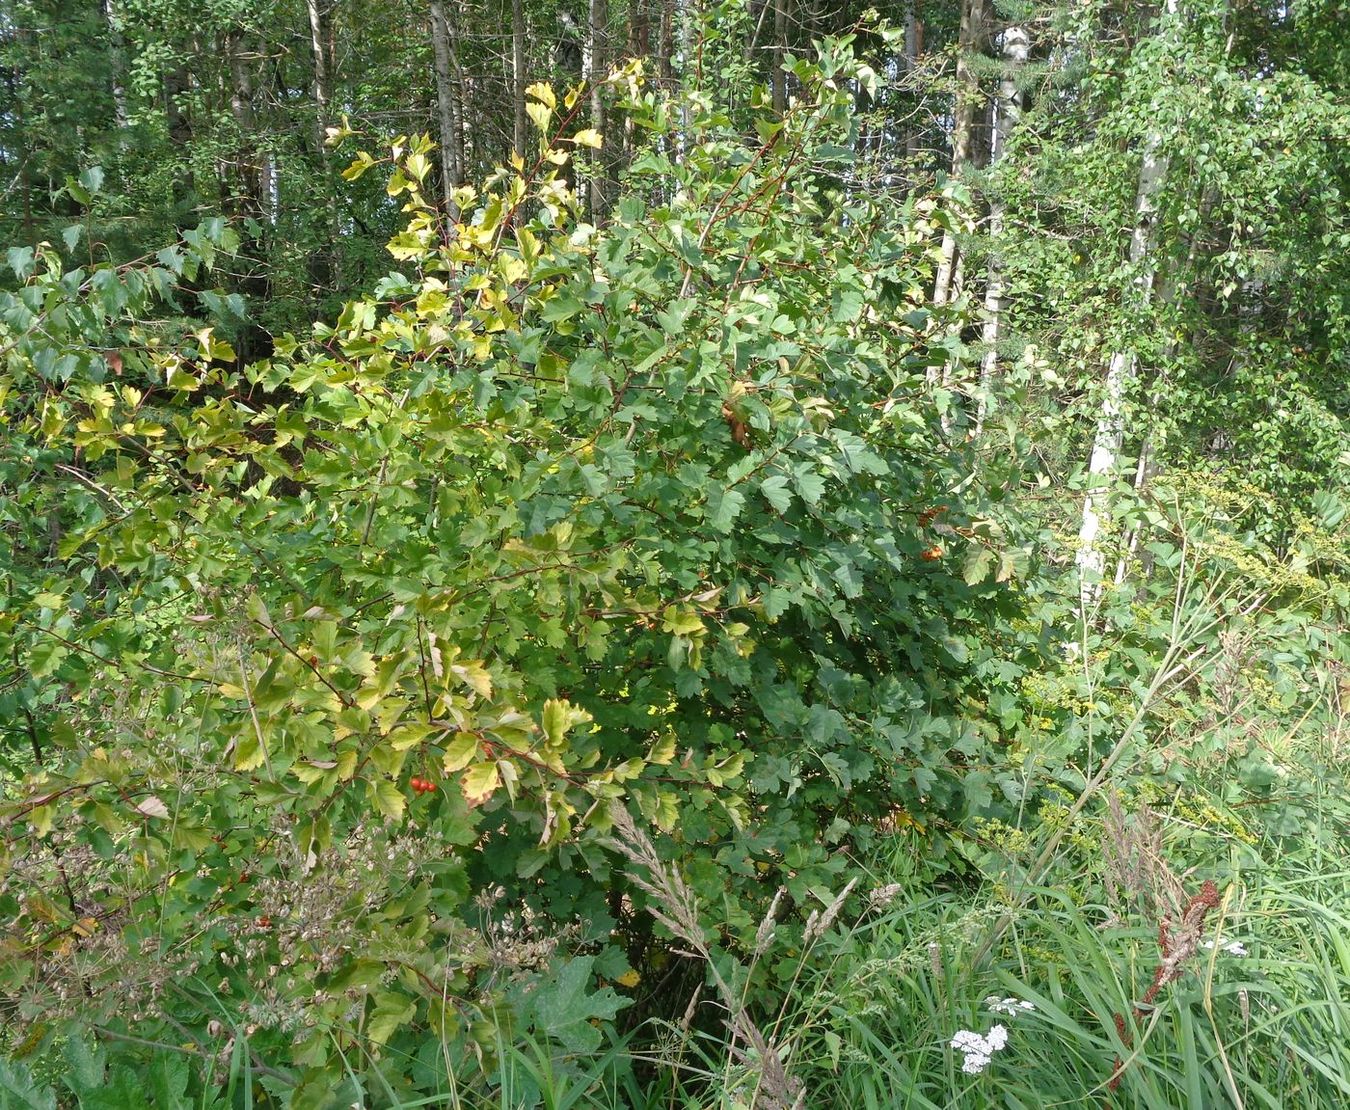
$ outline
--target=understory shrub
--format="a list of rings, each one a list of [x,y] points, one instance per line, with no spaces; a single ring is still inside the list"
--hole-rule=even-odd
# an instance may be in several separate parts
[[[150,334],[141,319],[177,281],[205,280],[222,235],[195,238],[149,265],[67,271],[53,249],[10,255],[23,286],[4,300],[3,694],[12,778],[2,799],[0,1001],[7,1026],[32,1047],[65,1018],[116,1036],[184,1044],[224,1075],[232,1055],[291,1106],[324,1106],[342,1082],[388,1100],[447,1090],[469,1065],[489,1087],[505,1084],[507,1047],[530,1043],[550,1068],[594,1053],[637,996],[643,1013],[662,1007],[661,968],[679,963],[607,844],[616,805],[638,816],[686,879],[718,952],[749,952],[766,905],[785,888],[783,950],[849,877],[850,859],[884,822],[920,828],[938,859],[957,820],[994,812],[998,729],[984,713],[976,662],[989,624],[1017,609],[1013,561],[974,496],[953,496],[969,460],[945,437],[924,386],[927,367],[952,357],[949,318],[926,304],[934,238],[946,218],[930,199],[896,204],[842,188],[851,137],[849,81],[873,79],[834,42],[817,65],[795,64],[805,93],[784,119],[762,120],[753,142],[704,109],[681,124],[631,69],[613,78],[634,124],[656,134],[604,230],[579,222],[556,167],[595,138],[569,129],[579,94],[531,88],[531,117],[548,136],[537,157],[455,197],[465,219],[449,229],[422,194],[431,165],[425,139],[396,143],[387,193],[404,204],[408,228],[389,244],[400,269],[306,340],[279,338],[273,359],[239,368],[221,331]],[[350,178],[377,164],[359,153]]]

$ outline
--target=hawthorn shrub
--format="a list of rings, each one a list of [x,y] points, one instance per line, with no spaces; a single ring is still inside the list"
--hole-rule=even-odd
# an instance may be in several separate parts
[[[146,329],[150,306],[214,260],[210,235],[144,265],[66,271],[54,250],[10,256],[21,287],[3,297],[0,674],[10,779],[0,802],[0,1011],[31,1049],[65,1016],[117,1035],[187,1042],[208,1062],[247,1055],[252,1074],[299,1106],[324,1105],[343,1078],[373,1068],[391,1091],[435,1090],[466,1059],[492,1077],[503,1046],[529,1035],[573,1058],[591,1052],[633,995],[659,1010],[651,973],[669,946],[607,844],[614,805],[632,812],[687,881],[721,950],[748,949],[767,903],[784,886],[783,953],[882,826],[912,828],[940,863],[952,824],[1016,800],[1016,783],[998,763],[991,638],[1017,611],[1013,558],[964,484],[970,461],[945,437],[925,371],[958,355],[959,320],[927,305],[935,241],[948,218],[932,200],[882,198],[850,188],[851,82],[872,80],[840,41],[794,69],[805,91],[782,120],[765,113],[752,140],[695,102],[686,118],[643,88],[634,69],[613,78],[630,122],[653,136],[605,227],[581,223],[557,167],[598,137],[569,129],[579,94],[530,89],[541,153],[456,196],[463,219],[450,227],[425,198],[429,142],[397,143],[387,192],[404,203],[409,225],[389,246],[400,268],[307,339],[279,338],[272,360],[238,368],[220,328],[181,341]],[[362,151],[349,178],[381,164]]]

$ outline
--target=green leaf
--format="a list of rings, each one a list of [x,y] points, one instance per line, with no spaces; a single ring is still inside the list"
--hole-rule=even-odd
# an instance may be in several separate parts
[[[594,960],[592,956],[573,957],[564,963],[549,981],[535,991],[531,997],[535,1015],[534,1026],[538,1034],[548,1036],[568,1052],[582,1054],[594,1052],[603,1042],[602,1033],[591,1022],[612,1020],[620,1010],[632,1003],[607,987],[595,992],[588,991]]]
[[[6,253],[7,264],[20,282],[25,281],[33,271],[35,264],[35,250],[31,247],[9,247]]]
[[[823,478],[808,464],[801,464],[793,470],[793,483],[797,492],[808,505],[815,506],[820,502],[825,490],[825,484]]]
[[[64,1056],[66,1061],[65,1084],[78,1095],[84,1095],[86,1091],[93,1091],[102,1086],[107,1060],[96,1042],[90,1042],[86,1037],[74,1034],[66,1039]]]
[[[736,489],[715,486],[708,491],[707,500],[707,519],[710,526],[720,532],[729,532],[745,504],[745,495]]]
[[[190,1072],[187,1057],[174,1053],[160,1052],[153,1057],[147,1070],[148,1087],[153,1099],[156,1110],[186,1110],[193,1105],[187,1094]]]
[[[369,781],[367,788],[367,796],[378,812],[387,818],[398,820],[402,818],[407,804],[407,798],[397,784],[385,777]]]
[[[369,1014],[365,1028],[366,1037],[376,1045],[385,1045],[398,1029],[412,1020],[417,1010],[416,1000],[400,993],[391,991],[377,991],[374,995],[374,1008]]]
[[[80,173],[79,178],[80,182],[90,194],[96,194],[100,192],[104,181],[104,170],[98,166],[91,166]]]
[[[57,1104],[55,1095],[50,1087],[38,1087],[27,1066],[17,1062],[11,1063],[0,1057],[0,1110],[56,1110]]]
[[[967,550],[962,563],[962,577],[968,585],[974,586],[984,581],[994,567],[997,560],[993,551],[982,544],[972,544]]]
[[[784,513],[791,507],[792,495],[789,489],[789,479],[783,475],[773,475],[763,480],[760,485],[760,490],[763,495],[778,512]]]
[[[544,704],[542,716],[542,726],[546,737],[550,744],[561,747],[568,731],[576,725],[590,720],[590,714],[574,706],[565,699],[548,699]]]
[[[480,661],[470,661],[463,663],[452,664],[448,669],[466,685],[484,698],[490,698],[492,691],[491,675]]]

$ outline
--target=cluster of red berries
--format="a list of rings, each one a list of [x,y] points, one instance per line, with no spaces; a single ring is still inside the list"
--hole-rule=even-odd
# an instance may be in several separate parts
[[[943,550],[941,546],[935,544],[920,553],[920,558],[926,561],[933,561],[941,558],[943,554]]]
[[[948,510],[948,506],[944,504],[928,508],[919,513],[918,518],[919,525],[926,528],[935,518]]]
[[[410,787],[416,793],[420,794],[435,791],[437,788],[435,783],[427,779],[416,776],[412,776],[409,781]]]

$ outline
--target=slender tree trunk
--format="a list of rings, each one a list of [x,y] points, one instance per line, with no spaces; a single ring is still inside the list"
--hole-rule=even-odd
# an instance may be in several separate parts
[[[312,91],[316,106],[313,125],[314,147],[323,176],[329,220],[329,243],[322,255],[322,280],[317,283],[339,289],[344,285],[339,245],[342,235],[336,176],[326,140],[327,128],[330,124],[336,54],[333,28],[328,0],[306,0],[310,32],[311,58],[313,70]]]
[[[590,90],[592,127],[602,135],[601,147],[593,152],[590,159],[592,171],[589,186],[589,204],[592,220],[597,223],[603,218],[608,206],[608,191],[606,150],[612,147],[608,136],[603,83],[607,76],[608,65],[607,48],[609,12],[607,0],[589,0],[588,39],[588,79]]]
[[[526,30],[524,6],[524,0],[512,0],[512,52],[513,150],[523,158],[527,141],[527,115],[525,109],[525,90],[527,83],[525,63]]]
[[[265,214],[263,164],[258,148],[261,135],[256,117],[253,73],[250,64],[259,54],[247,50],[244,33],[236,28],[226,35],[224,45],[230,80],[230,112],[238,133],[238,140],[234,148],[233,190],[226,211],[236,218],[240,239],[238,258],[242,270],[237,279],[238,288],[255,308],[266,303],[271,293],[268,263],[268,244],[261,228]],[[271,356],[273,348],[272,338],[260,324],[252,319],[235,339],[241,365]]]
[[[447,18],[442,0],[431,0],[430,7],[433,44],[438,126],[440,134],[441,172],[444,201],[448,220],[457,220],[459,214],[453,200],[453,193],[464,180],[464,147],[459,105],[456,100],[453,73],[458,67],[451,26]]]
[[[1125,400],[1137,377],[1137,356],[1128,343],[1112,355],[1107,368],[1098,420],[1088,467],[1088,489],[1084,501],[1076,560],[1080,583],[1080,603],[1086,615],[1100,599],[1105,561],[1102,536],[1110,500],[1110,486],[1117,469],[1124,436]],[[1161,131],[1155,128],[1147,133],[1135,203],[1135,220],[1130,240],[1129,260],[1135,276],[1126,292],[1126,303],[1137,312],[1147,307],[1151,300],[1156,267],[1153,249],[1154,222],[1158,196],[1166,178],[1168,163]],[[1176,16],[1178,0],[1167,0],[1160,33],[1166,33]]]
[[[669,92],[673,85],[673,63],[675,27],[675,10],[676,0],[661,0],[656,63],[656,69],[664,89]]]
[[[904,40],[905,68],[909,84],[913,86],[915,82],[914,74],[918,67],[923,50],[923,36],[924,26],[922,21],[920,0],[912,0],[906,13]],[[918,91],[916,87],[912,89],[916,99],[916,106],[914,114],[906,129],[906,155],[912,161],[920,155],[922,130],[917,105]]]
[[[311,56],[313,69],[312,91],[317,107],[314,119],[314,128],[316,149],[322,150],[331,97],[331,77],[326,40],[324,13],[321,7],[321,0],[306,0],[310,31]]]
[[[995,116],[991,136],[990,165],[994,167],[1004,155],[1007,144],[1021,112],[1022,99],[1017,87],[1017,78],[1029,55],[1030,40],[1022,27],[1012,26],[1003,31],[1002,51],[1005,68],[994,108]],[[990,260],[984,308],[985,312],[982,339],[985,349],[981,362],[980,381],[975,430],[977,436],[982,432],[989,396],[997,374],[998,362],[997,345],[1000,338],[1003,319],[1005,285],[997,255]],[[990,201],[989,238],[997,252],[1005,218],[1004,204],[996,194]]]
[[[255,219],[262,214],[260,166],[256,151],[257,127],[254,115],[252,77],[243,53],[243,33],[235,30],[226,37],[226,50],[231,81],[230,96],[230,109],[239,137],[235,152],[235,180],[236,195],[235,214]]]
[[[186,160],[193,138],[193,127],[183,105],[191,85],[187,68],[178,66],[166,73],[163,80],[163,90],[167,129],[172,148],[181,156],[174,166],[171,190],[175,225],[180,232],[191,226],[195,204],[195,184],[190,164]]]
[[[125,84],[126,74],[125,46],[121,26],[121,21],[117,13],[114,0],[101,0],[101,8],[107,28],[111,50],[110,81],[119,146],[125,146],[128,138],[129,116]]]
[[[785,113],[787,100],[787,75],[783,68],[787,44],[788,13],[787,8],[788,0],[772,0],[774,20],[771,71],[772,107],[775,114],[781,116]]]
[[[970,161],[974,118],[979,96],[978,81],[969,64],[969,57],[975,52],[984,33],[987,0],[963,0],[953,113],[951,176],[957,179]],[[933,299],[938,306],[945,305],[955,299],[955,278],[957,271],[957,245],[954,233],[949,231],[944,234]]]

